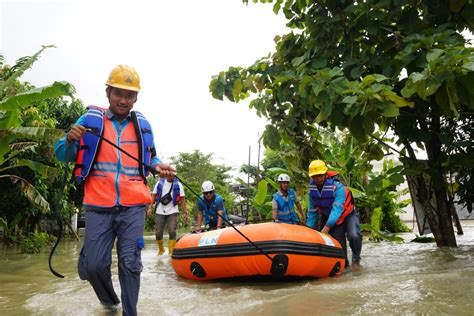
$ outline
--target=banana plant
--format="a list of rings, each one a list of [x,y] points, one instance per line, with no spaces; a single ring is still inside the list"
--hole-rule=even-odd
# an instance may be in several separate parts
[[[15,65],[11,67],[4,64],[4,58],[0,53],[0,178],[8,178],[15,184],[19,186],[29,201],[44,213],[50,212],[50,205],[45,198],[28,180],[18,175],[15,171],[22,167],[27,167],[35,172],[39,178],[53,178],[58,170],[36,161],[23,158],[26,152],[35,154],[35,151],[41,143],[52,143],[63,135],[63,131],[52,128],[25,126],[22,120],[22,112],[38,102],[49,99],[66,96],[72,97],[76,90],[72,84],[65,82],[55,82],[50,85],[30,90],[28,85],[19,83],[18,78],[33,65],[43,51],[54,46],[44,46],[34,55],[18,59]]]

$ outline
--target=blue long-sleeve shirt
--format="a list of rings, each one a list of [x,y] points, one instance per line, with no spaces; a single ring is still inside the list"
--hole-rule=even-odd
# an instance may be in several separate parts
[[[336,223],[342,214],[344,205],[346,198],[346,191],[344,185],[337,181],[333,181],[336,186],[335,195],[335,199],[333,204],[327,221],[325,225],[331,228],[336,225]],[[310,193],[308,193],[309,201],[308,207],[311,212],[316,209],[312,201]],[[317,222],[319,214],[318,212],[315,212],[315,221]]]
[[[55,152],[57,159],[63,162],[75,160],[79,145],[79,141],[75,141],[74,143],[68,143],[65,136],[55,143]],[[121,122],[117,120],[109,109],[107,109],[105,114],[108,118],[112,120],[113,125],[116,130],[118,134],[130,123],[130,114]],[[162,162],[157,156],[153,156],[151,160],[151,165],[154,166]],[[75,125],[84,125],[85,121],[85,114],[76,121]]]

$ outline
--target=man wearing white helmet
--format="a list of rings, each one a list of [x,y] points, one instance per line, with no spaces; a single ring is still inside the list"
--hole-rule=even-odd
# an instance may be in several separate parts
[[[204,216],[204,223],[209,226],[209,229],[219,229],[225,226],[224,220],[222,219],[227,219],[227,215],[224,206],[224,199],[219,194],[215,193],[215,187],[211,181],[204,181],[202,184],[202,195],[198,202],[198,211],[196,227],[196,231],[200,231],[203,218]]]
[[[272,206],[272,220],[275,221],[292,224],[296,224],[300,222],[300,220],[293,207],[296,206],[301,216],[301,221],[304,225],[305,221],[305,217],[300,203],[297,198],[296,193],[293,189],[289,189],[290,177],[286,174],[280,174],[278,177],[279,189],[280,190],[273,195]]]

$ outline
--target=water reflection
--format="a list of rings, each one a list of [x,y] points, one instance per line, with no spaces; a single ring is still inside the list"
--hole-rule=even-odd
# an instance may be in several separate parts
[[[472,315],[474,290],[472,283],[474,279],[474,222],[464,221],[465,236],[458,236],[458,249],[439,249],[433,244],[397,244],[365,242],[363,252],[364,267],[361,271],[348,273],[338,278],[319,280],[309,280],[287,283],[212,282],[200,283],[179,278],[172,270],[169,256],[157,257],[154,236],[147,236],[147,244],[143,254],[144,269],[138,309],[140,315],[207,315],[212,314],[239,315],[289,315],[374,314],[443,314]],[[54,278],[48,269],[47,252],[37,255],[19,255],[17,249],[2,248],[0,259],[0,308],[3,315],[105,315],[89,284],[79,279],[76,272],[77,258],[81,243],[74,241],[61,242],[53,262],[55,269],[65,275],[65,279]],[[113,264],[114,285],[119,293],[116,260]],[[405,234],[407,240],[413,238],[414,234]]]

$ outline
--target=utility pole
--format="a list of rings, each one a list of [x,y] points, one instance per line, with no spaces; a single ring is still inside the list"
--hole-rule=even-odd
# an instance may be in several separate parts
[[[258,150],[257,159],[256,176],[256,187],[258,191],[259,178],[260,176],[259,177],[260,172],[259,168],[260,162],[260,151],[261,139],[259,135],[258,136]]]
[[[246,212],[246,222],[248,221],[249,207],[250,186],[250,172],[251,154],[251,146],[249,146],[249,153],[248,168],[248,172],[247,187],[247,191]]]

